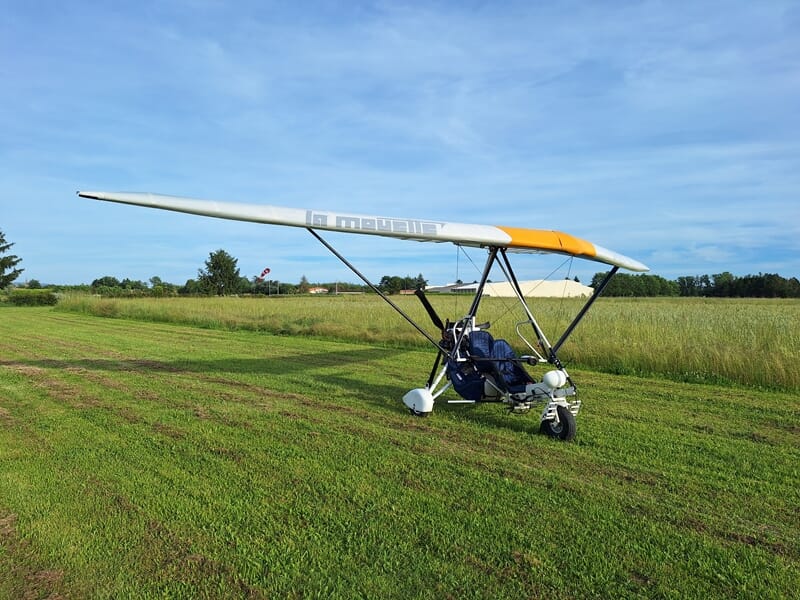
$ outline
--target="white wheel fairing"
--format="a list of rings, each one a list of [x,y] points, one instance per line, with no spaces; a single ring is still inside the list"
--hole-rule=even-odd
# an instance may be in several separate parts
[[[426,415],[433,411],[434,401],[431,391],[426,388],[416,388],[406,393],[403,398],[403,402],[408,409],[417,415]]]

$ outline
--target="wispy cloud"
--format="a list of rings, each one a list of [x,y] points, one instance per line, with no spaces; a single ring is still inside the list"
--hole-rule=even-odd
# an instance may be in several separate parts
[[[776,270],[798,276],[798,194],[800,190],[800,13],[791,2],[745,3],[574,2],[562,3],[316,3],[296,5],[188,1],[110,6],[78,1],[51,10],[38,4],[12,2],[0,24],[0,71],[5,87],[0,110],[0,175],[4,182],[1,225],[26,263],[26,275],[44,280],[88,281],[121,266],[129,277],[183,280],[193,276],[210,250],[236,247],[243,263],[261,263],[264,240],[286,252],[285,279],[326,277],[295,257],[309,256],[303,233],[88,204],[71,198],[76,188],[135,189],[204,197],[566,230],[641,259],[665,276],[729,270],[740,273]],[[428,246],[410,244],[390,253],[430,270],[430,280],[446,281],[452,272]],[[342,241],[346,248],[383,275],[371,238]],[[66,247],[87,259],[69,262],[60,260]]]

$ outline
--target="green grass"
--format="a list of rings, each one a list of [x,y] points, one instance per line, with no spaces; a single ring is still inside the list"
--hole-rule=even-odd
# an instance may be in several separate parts
[[[0,598],[274,598],[530,598],[626,597],[701,598],[789,598],[800,586],[799,478],[800,408],[795,394],[734,386],[688,384],[573,369],[584,399],[576,441],[567,445],[537,434],[536,416],[512,416],[494,404],[470,409],[440,406],[428,420],[410,417],[398,399],[426,378],[433,354],[412,348],[389,351],[378,345],[94,317],[49,309],[0,308]]]
[[[660,298],[648,299],[600,298],[561,350],[561,357],[565,364],[613,373],[663,377],[680,382],[733,383],[782,390],[800,390],[800,302],[796,300]],[[348,341],[370,342],[394,347],[419,348],[429,343],[375,295],[334,297],[107,299],[79,296],[62,300],[58,309],[102,316],[187,324],[210,328],[262,331],[286,335],[301,335]],[[553,344],[583,304],[583,300],[532,299],[532,309]],[[510,340],[522,350],[514,325],[522,319],[514,299],[486,298],[482,304],[479,319],[491,321],[493,335]],[[470,298],[451,296],[430,296],[442,318],[456,319],[468,311]],[[398,296],[392,299],[433,334],[428,318],[417,298]],[[529,326],[521,329],[532,340]]]

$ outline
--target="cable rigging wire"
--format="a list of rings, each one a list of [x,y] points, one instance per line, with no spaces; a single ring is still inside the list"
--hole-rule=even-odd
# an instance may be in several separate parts
[[[574,257],[567,257],[548,273],[541,281],[528,292],[534,292],[543,282],[548,281],[558,272],[563,270],[566,266],[567,273],[561,294],[558,313],[564,314],[564,304],[567,293],[567,282],[572,269]],[[492,320],[496,323],[501,322],[517,307],[516,302],[513,302],[508,299],[501,296],[496,298],[500,301],[503,311]],[[465,256],[474,269],[476,273],[480,274],[481,270],[471,257],[461,245],[456,244],[457,248],[456,265],[456,281],[459,281],[460,269],[459,255],[463,252]],[[456,310],[455,314],[458,314],[458,300],[456,297]],[[508,275],[504,272],[505,279],[508,280]],[[486,285],[491,288],[491,280]],[[454,293],[457,297],[460,294]]]

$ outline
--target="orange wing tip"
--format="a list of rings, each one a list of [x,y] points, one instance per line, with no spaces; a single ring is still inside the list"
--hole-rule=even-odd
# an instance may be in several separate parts
[[[508,246],[512,248],[526,248],[563,253],[578,256],[596,257],[597,253],[594,245],[587,241],[559,231],[539,230],[505,227],[497,227],[509,235],[511,239]]]
[[[496,227],[510,237],[510,241],[506,244],[510,248],[527,249],[566,254],[578,257],[582,257],[639,272],[648,271],[647,265],[631,258],[594,244],[588,241],[559,231],[539,230],[505,227]]]

